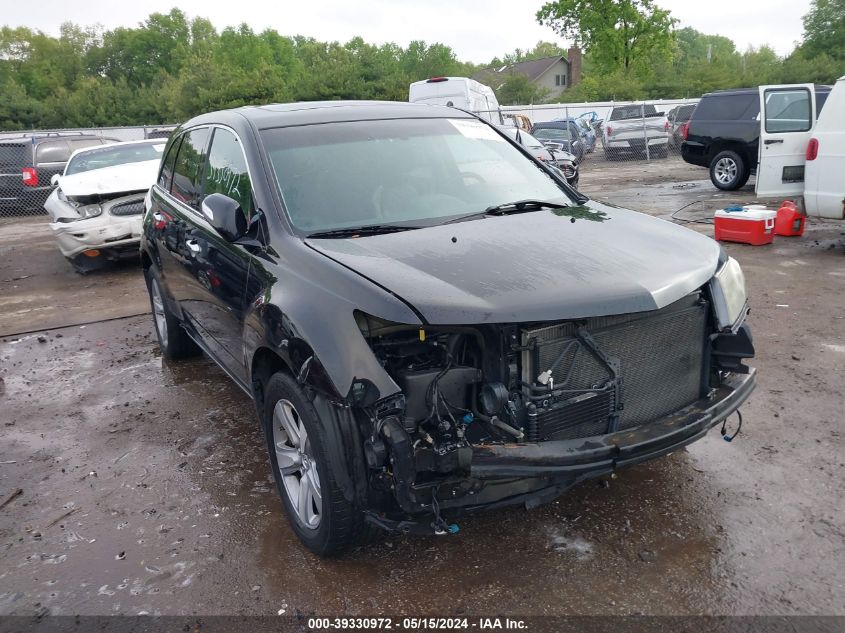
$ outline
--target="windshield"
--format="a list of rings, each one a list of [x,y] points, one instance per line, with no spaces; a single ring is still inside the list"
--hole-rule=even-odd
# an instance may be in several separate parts
[[[552,128],[543,128],[539,129],[535,128],[534,133],[535,137],[543,141],[570,141],[570,133],[568,129]]]
[[[66,168],[65,175],[69,175],[125,164],[160,159],[166,142],[162,141],[161,143],[153,144],[146,143],[121,146],[106,146],[77,154],[71,159]]]
[[[655,116],[657,112],[654,105],[647,104],[645,105],[634,105],[622,107],[617,107],[613,109],[610,118],[611,121],[615,121],[653,116]]]
[[[292,224],[299,230],[313,232],[353,227],[402,223],[418,226],[437,224],[451,217],[480,212],[489,207],[526,199],[540,200],[568,204],[571,200],[564,189],[539,167],[487,125],[471,119],[401,119],[332,123],[264,130],[262,136]]]
[[[533,136],[523,131],[520,135],[522,143],[525,147],[533,149],[542,148],[546,147],[537,139]]]

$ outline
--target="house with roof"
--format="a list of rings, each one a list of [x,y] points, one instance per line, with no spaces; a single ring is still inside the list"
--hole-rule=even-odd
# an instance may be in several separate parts
[[[577,84],[581,79],[582,55],[579,47],[570,47],[566,56],[560,55],[528,60],[496,69],[492,68],[485,69],[475,74],[473,78],[496,89],[502,86],[510,74],[522,74],[528,77],[531,82],[538,87],[546,90],[551,95],[558,94],[570,87]]]

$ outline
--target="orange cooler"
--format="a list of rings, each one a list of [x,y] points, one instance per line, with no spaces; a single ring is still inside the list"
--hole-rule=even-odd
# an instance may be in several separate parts
[[[723,209],[716,212],[714,217],[715,235],[715,240],[744,243],[754,245],[771,244],[774,238],[777,212],[754,206],[747,207]]]

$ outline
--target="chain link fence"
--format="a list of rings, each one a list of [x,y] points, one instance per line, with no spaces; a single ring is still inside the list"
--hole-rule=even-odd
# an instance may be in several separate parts
[[[7,132],[0,133],[0,219],[45,214],[43,206],[53,189],[53,176],[62,173],[67,162],[73,152],[81,148],[116,142],[138,140],[149,138],[166,138],[176,126],[171,125],[147,126]]]
[[[679,161],[684,124],[688,122],[698,101],[697,99],[657,100],[638,102],[602,102],[516,106],[506,106],[495,112],[482,113],[495,120],[500,115],[504,124],[522,127],[551,149],[561,149],[572,154],[582,163],[605,163],[605,167],[610,168],[612,163],[674,159]]]
[[[613,169],[614,165],[640,161],[679,160],[684,125],[689,119],[698,99],[633,102],[604,102],[507,106],[495,111],[477,112],[487,118],[525,129],[550,148],[567,151],[575,156],[584,169]],[[62,173],[70,156],[76,149],[105,143],[167,137],[175,125],[55,130],[34,130],[22,132],[0,132],[0,219],[43,214],[43,205],[53,189],[52,176]]]

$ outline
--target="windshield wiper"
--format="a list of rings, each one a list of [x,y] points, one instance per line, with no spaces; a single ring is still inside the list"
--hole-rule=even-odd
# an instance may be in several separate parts
[[[484,211],[460,216],[443,223],[445,224],[454,223],[472,219],[493,216],[501,216],[527,212],[543,209],[558,209],[567,208],[569,204],[558,203],[546,201],[530,199],[526,199],[487,207]]]
[[[423,227],[415,226],[387,224],[381,225],[370,225],[354,227],[349,227],[320,231],[308,234],[306,238],[343,238],[384,234],[404,231],[418,229]]]

